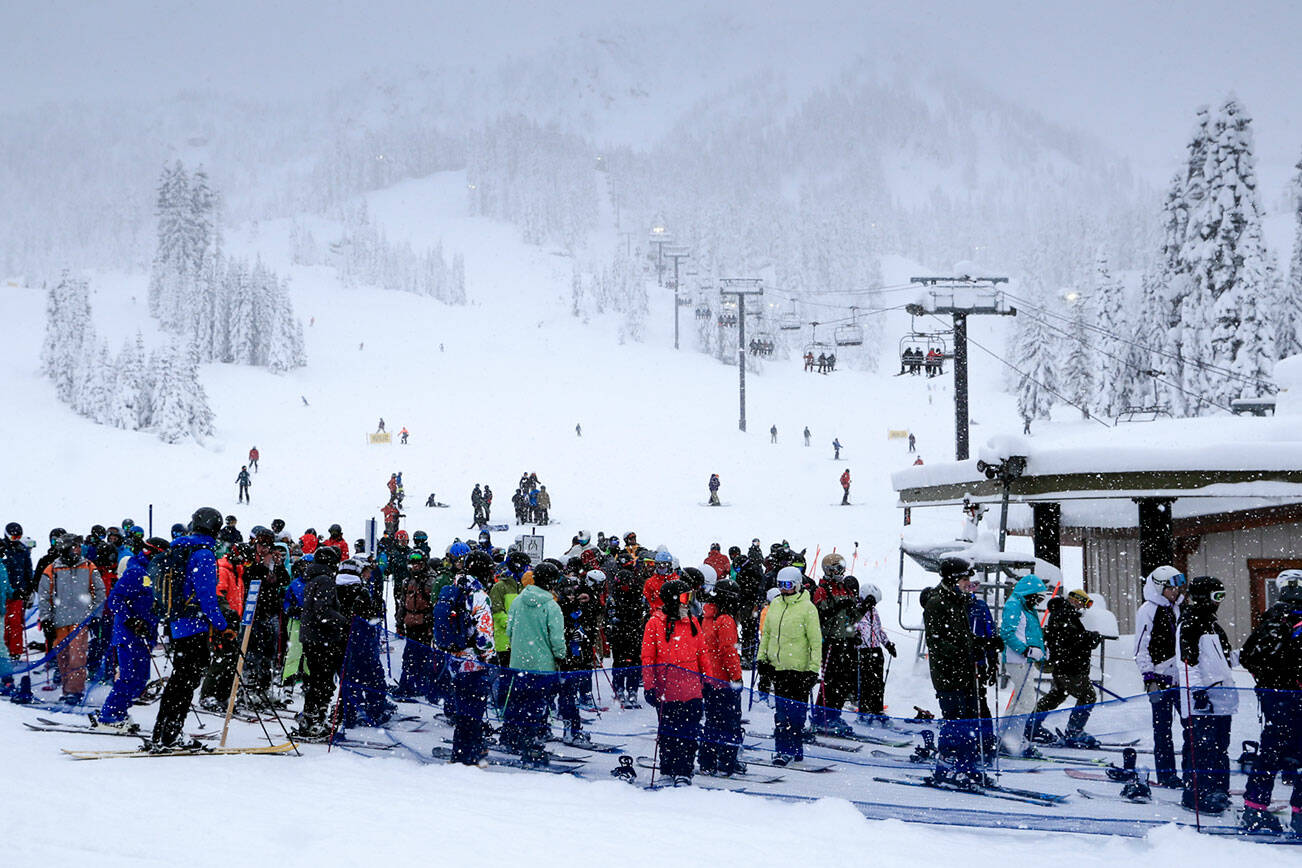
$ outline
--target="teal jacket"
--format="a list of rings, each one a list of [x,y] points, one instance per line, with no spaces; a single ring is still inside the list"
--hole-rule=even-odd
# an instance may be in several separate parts
[[[511,651],[511,667],[515,669],[542,672],[557,671],[557,660],[565,659],[567,651],[564,632],[564,620],[560,607],[550,593],[534,585],[527,585],[509,607],[506,631]]]
[[[1026,604],[1025,598],[1031,595],[1048,593],[1044,580],[1033,574],[1028,574],[1017,582],[1002,611],[1000,634],[1005,646],[1005,661],[1009,663],[1025,663],[1027,650],[1031,647],[1038,647],[1043,655],[1045,644],[1038,614]]]

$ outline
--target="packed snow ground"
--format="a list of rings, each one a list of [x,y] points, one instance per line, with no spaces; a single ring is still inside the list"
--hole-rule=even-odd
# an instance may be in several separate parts
[[[100,428],[70,413],[37,372],[44,297],[38,287],[6,287],[6,314],[15,327],[0,346],[11,411],[0,418],[0,433],[16,457],[0,469],[11,512],[38,539],[54,524],[78,529],[152,515],[156,533],[205,504],[239,515],[243,529],[281,516],[295,532],[339,521],[352,541],[384,502],[389,473],[404,472],[410,530],[423,529],[442,544],[469,533],[469,490],[477,481],[494,487],[494,520],[510,521],[510,496],[521,473],[535,471],[552,494],[554,525],[541,530],[554,554],[579,530],[636,531],[643,545],[665,544],[687,564],[700,560],[711,541],[746,546],[752,537],[848,555],[859,578],[885,588],[884,619],[893,626],[901,525],[889,474],[912,463],[904,441],[887,439],[888,429],[911,429],[928,462],[952,455],[950,380],[894,376],[895,340],[909,325],[903,314],[888,314],[881,373],[806,374],[797,360],[774,360],[747,377],[749,434],[737,432],[737,371],[689,350],[672,351],[672,294],[654,288],[647,341],[621,344],[617,317],[595,317],[585,326],[568,313],[569,260],[557,252],[521,245],[510,227],[462,215],[463,178],[453,173],[374,194],[370,207],[385,228],[465,253],[470,306],[455,309],[406,294],[342,287],[329,268],[290,268],[286,223],[231,232],[232,252],[255,252],[292,279],[295,306],[305,321],[309,367],[286,376],[214,364],[202,374],[217,420],[217,435],[207,444],[166,447],[152,436]],[[797,855],[823,862],[871,852],[889,862],[914,861],[921,847],[932,858],[987,864],[1045,858],[1046,834],[958,831],[867,820],[842,800],[797,806],[716,792],[641,792],[623,784],[417,765],[395,756],[372,760],[310,747],[304,759],[218,758],[122,764],[65,762],[55,745],[103,748],[111,740],[27,733],[17,723],[33,714],[0,704],[0,765],[11,779],[40,782],[26,791],[1,787],[0,808],[24,821],[19,853],[49,859],[96,852],[98,861],[227,863],[233,848],[290,863],[398,861],[418,855],[544,866],[597,857],[644,865],[664,860],[666,848],[684,847],[701,860],[788,865]],[[1052,844],[1084,864],[1153,858],[1189,865],[1218,863],[1244,852],[1242,845],[1164,829],[1139,842],[1060,837]],[[144,312],[145,279],[142,275],[90,274],[99,333],[120,337],[153,330]],[[1019,429],[998,363],[977,351],[973,366],[973,442]],[[902,656],[893,669],[887,699],[895,714],[933,703],[924,662],[910,660],[914,636],[895,630]],[[236,507],[234,476],[253,444],[263,456],[249,507]],[[915,513],[915,533],[950,538],[959,516]],[[366,436],[382,415],[391,431],[410,429],[411,445],[369,446]],[[71,831],[69,793],[102,794]],[[1002,323],[973,322],[972,335],[991,348],[1001,347]],[[705,508],[707,478],[720,473],[724,509]],[[838,475],[848,466],[854,478],[850,508],[839,507]],[[917,265],[888,260],[886,283],[906,281]],[[1036,433],[1046,439],[1079,431],[1081,423],[1062,422]],[[1131,694],[1133,673],[1118,663],[1114,688]],[[1252,857],[1268,864],[1285,854],[1257,847]],[[431,490],[452,509],[424,509]],[[834,436],[845,445],[840,463],[830,457]],[[801,446],[800,430],[809,425],[814,446]],[[696,328],[685,309],[684,335]]]

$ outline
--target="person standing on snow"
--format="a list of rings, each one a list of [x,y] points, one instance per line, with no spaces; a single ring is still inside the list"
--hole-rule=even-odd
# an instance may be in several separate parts
[[[769,605],[762,629],[758,658],[761,672],[771,677],[777,706],[775,713],[775,765],[782,766],[803,759],[803,730],[810,693],[818,681],[822,649],[822,636],[817,611],[803,588],[803,575],[797,567],[787,566],[778,571],[776,578],[778,594]]]
[[[771,443],[776,444],[777,442],[777,430],[776,425],[772,425],[770,431],[771,439]]]
[[[491,488],[488,484],[484,484],[482,497],[483,501],[484,522],[491,522],[491,510],[493,495]]]
[[[88,653],[93,624],[79,630],[80,625],[97,610],[106,598],[105,583],[96,567],[82,555],[80,536],[66,533],[59,542],[59,557],[44,570],[38,588],[38,600],[40,621],[47,631],[52,630],[54,646],[58,647],[57,666],[61,677],[62,701],[69,704],[77,704],[83,699],[87,675]]]
[[[251,484],[251,478],[247,466],[242,466],[240,473],[237,476],[236,482],[239,489],[237,502],[249,503],[249,488]]]
[[[483,497],[481,488],[479,484],[475,484],[471,494],[471,501],[473,513],[472,525],[468,527],[482,526],[485,522]]]
[[[258,472],[258,465],[260,454],[258,449],[255,444],[250,450],[248,456],[248,466],[252,468],[254,472]]]
[[[548,493],[545,485],[540,485],[537,494],[537,520],[540,525],[546,525],[550,523],[549,514],[551,506],[551,499]]]
[[[855,626],[861,616],[857,579],[852,586],[846,575],[845,557],[838,553],[830,553],[822,559],[822,581],[812,594],[812,602],[818,611],[823,644],[822,669],[823,679],[811,717],[815,731],[834,735],[851,733],[852,729],[841,717],[841,708],[855,690],[857,632]]]
[[[706,665],[704,670],[703,699],[704,724],[698,758],[700,769],[704,774],[726,776],[745,773],[747,767],[737,758],[743,735],[741,706],[742,673],[738,647],[737,615],[742,602],[740,588],[728,578],[719,579],[708,563],[702,567],[704,604],[701,621]]]
[[[155,614],[153,581],[149,574],[151,561],[171,547],[167,540],[155,537],[146,541],[140,551],[132,557],[108,598],[106,610],[112,617],[112,644],[118,664],[117,676],[97,718],[92,715],[91,724],[131,732],[138,731],[139,726],[128,718],[128,710],[148,684],[150,672],[150,652],[157,640],[157,619]]]
[[[1156,568],[1145,578],[1143,590],[1145,602],[1140,607],[1135,618],[1136,645],[1134,655],[1151,706],[1154,736],[1154,763],[1157,786],[1180,789],[1184,784],[1175,771],[1174,742],[1172,731],[1178,700],[1175,689],[1176,675],[1179,661],[1176,646],[1176,627],[1181,615],[1180,603],[1187,585],[1187,577],[1173,566],[1164,565]]]
[[[10,657],[16,659],[22,655],[25,649],[24,634],[24,621],[27,602],[35,589],[38,573],[34,572],[30,550],[23,540],[23,528],[18,522],[9,522],[5,529],[5,538],[0,543],[0,562],[7,574],[12,593],[6,602],[3,612],[5,645]]]
[[[700,622],[689,614],[691,591],[686,582],[676,578],[663,584],[659,590],[659,606],[645,626],[642,647],[643,682],[648,701],[658,710],[657,742],[660,770],[665,780],[673,786],[690,786],[695,765],[703,706],[701,672],[708,666]]]
[[[809,427],[805,426],[803,431],[804,445],[805,447],[809,447],[811,444],[811,433]]]
[[[839,461],[840,455],[840,451],[843,447],[840,443],[838,438],[834,438],[832,442],[832,446],[834,450],[834,460]]]
[[[1217,611],[1226,594],[1223,583],[1214,576],[1198,576],[1189,581],[1186,601],[1177,626],[1176,644],[1180,663],[1176,670],[1181,715],[1187,732],[1183,759],[1187,770],[1182,799],[1183,807],[1211,814],[1221,814],[1230,808],[1230,763],[1228,755],[1232,718],[1238,707],[1238,695],[1230,662],[1231,649],[1227,634],[1217,621]]]
[[[1003,609],[1000,627],[1000,636],[1004,643],[1005,666],[1014,690],[1000,732],[1001,750],[1009,756],[1033,758],[1040,754],[1030,742],[1035,726],[1034,708],[1037,694],[1036,665],[1046,659],[1043,636],[1037,610],[1048,589],[1043,579],[1031,573],[1018,580]],[[1016,725],[1018,717],[1025,717],[1021,738],[1017,734]]]
[[[401,445],[407,445],[408,441],[409,433],[405,425],[400,432],[400,441]]]
[[[840,483],[843,489],[843,499],[840,505],[849,505],[849,493],[851,481],[850,472],[847,467],[840,477]]]
[[[466,555],[463,570],[451,585],[442,590],[435,608],[435,641],[450,631],[443,627],[446,611],[464,630],[459,631],[456,644],[439,643],[440,649],[450,655],[449,664],[452,679],[454,732],[452,738],[451,763],[478,764],[487,753],[484,735],[484,723],[490,686],[487,665],[495,664],[493,619],[490,605],[484,586],[492,580],[494,565],[488,552],[475,550]]]
[[[924,627],[930,677],[943,720],[938,739],[938,760],[931,777],[934,782],[962,788],[975,788],[984,783],[984,776],[979,767],[978,736],[973,723],[979,718],[978,693],[974,656],[976,646],[969,620],[969,598],[968,583],[973,574],[972,565],[964,556],[944,557],[939,563],[940,583],[924,592]]]
[[[1076,705],[1070,715],[1064,736],[1065,746],[1092,749],[1097,748],[1099,741],[1084,731],[1097,697],[1090,678],[1090,654],[1103,640],[1098,633],[1086,630],[1081,622],[1081,612],[1094,604],[1088,594],[1078,589],[1070,592],[1066,597],[1055,597],[1049,601],[1045,637],[1051,665],[1052,687],[1036,704],[1032,728],[1032,740],[1047,744],[1055,740],[1041,725],[1045,714],[1055,709],[1068,695],[1076,699]]]
[[[720,502],[718,494],[720,483],[719,475],[716,473],[712,473],[708,482],[709,496],[709,505],[714,506],[719,506]]]
[[[507,638],[512,649],[511,668],[506,674],[508,682],[505,690],[501,742],[504,748],[518,751],[525,762],[540,765],[547,765],[545,746],[550,733],[547,721],[550,700],[556,687],[558,663],[565,658],[567,652],[564,635],[564,619],[559,605],[550,591],[560,579],[560,571],[553,563],[543,562],[532,570],[532,584],[525,585],[507,613]]]
[[[889,721],[884,712],[884,658],[883,649],[893,657],[897,655],[895,646],[885,632],[876,606],[882,597],[881,589],[875,584],[869,583],[863,587],[863,613],[854,626],[858,636],[858,644],[856,648],[856,674],[858,721],[864,724],[879,722],[884,725]],[[848,584],[853,577],[847,577]]]

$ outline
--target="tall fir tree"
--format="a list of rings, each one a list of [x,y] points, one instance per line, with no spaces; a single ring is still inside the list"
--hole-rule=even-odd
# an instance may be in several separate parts
[[[1282,293],[1283,320],[1286,327],[1281,334],[1281,356],[1290,355],[1302,352],[1302,158],[1295,165],[1297,172],[1294,178],[1292,191],[1295,221],[1295,236],[1286,285]]]
[[[1093,322],[1099,328],[1091,334],[1096,350],[1096,372],[1093,403],[1096,412],[1115,418],[1130,402],[1126,387],[1131,380],[1128,355],[1129,347],[1123,338],[1129,330],[1125,315],[1126,297],[1124,284],[1112,274],[1108,258],[1105,254],[1100,253],[1095,264],[1092,303]]]
[[[1070,300],[1070,318],[1064,367],[1060,373],[1060,381],[1065,395],[1081,411],[1083,418],[1089,419],[1096,397],[1096,367],[1099,358],[1094,348],[1090,332],[1085,325],[1093,319],[1093,295],[1082,290],[1076,290],[1074,299]]]

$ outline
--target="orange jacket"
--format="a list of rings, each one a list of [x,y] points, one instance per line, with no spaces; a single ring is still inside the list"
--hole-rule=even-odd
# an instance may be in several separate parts
[[[232,610],[238,615],[242,613],[244,604],[244,588],[243,573],[245,568],[244,564],[236,565],[231,563],[228,558],[222,557],[218,562],[218,571],[217,592],[218,596],[224,598]]]
[[[742,676],[740,658],[737,645],[738,641],[737,625],[733,617],[725,614],[721,615],[717,613],[717,606],[706,603],[703,608],[702,629],[705,654],[705,666],[702,674],[715,681],[709,685],[716,688],[725,686],[724,682],[740,681]]]
[[[701,673],[706,665],[703,631],[699,622],[689,617],[679,619],[675,624],[672,639],[666,640],[667,618],[661,609],[652,614],[645,627],[642,648],[643,678],[644,688],[649,688],[658,695],[661,701],[678,702],[702,698]]]

